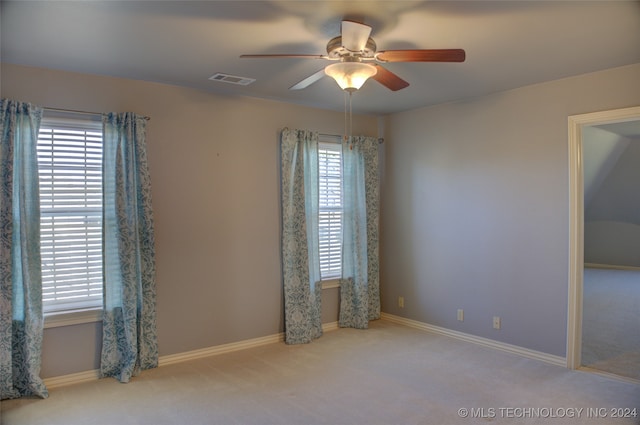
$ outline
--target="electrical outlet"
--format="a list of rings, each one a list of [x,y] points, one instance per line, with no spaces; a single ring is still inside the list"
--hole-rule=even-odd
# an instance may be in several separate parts
[[[457,320],[460,321],[464,321],[464,313],[463,309],[458,309],[457,312]]]
[[[496,329],[501,329],[501,318],[498,316],[494,316],[493,319],[493,328]]]
[[[404,297],[400,296],[398,298],[398,307],[400,308],[404,308]]]

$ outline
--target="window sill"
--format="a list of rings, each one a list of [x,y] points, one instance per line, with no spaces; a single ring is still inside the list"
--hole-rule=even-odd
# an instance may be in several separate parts
[[[327,289],[338,288],[340,287],[339,279],[337,278],[335,279],[330,279],[322,281],[322,288],[323,290]]]
[[[102,320],[102,308],[95,308],[97,309],[77,310],[79,311],[59,312],[49,313],[45,315],[44,322],[44,329],[67,326],[87,323],[98,322]]]

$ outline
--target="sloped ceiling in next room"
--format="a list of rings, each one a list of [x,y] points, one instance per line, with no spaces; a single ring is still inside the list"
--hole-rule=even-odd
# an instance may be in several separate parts
[[[638,188],[640,179],[640,120],[627,122],[588,127],[583,130],[584,183],[585,199],[585,221],[606,221],[630,223],[640,225],[640,196],[638,196]]]

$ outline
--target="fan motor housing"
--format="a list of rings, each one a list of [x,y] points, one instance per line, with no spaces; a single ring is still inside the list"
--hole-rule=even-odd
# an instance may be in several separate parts
[[[368,38],[365,48],[361,51],[351,51],[345,48],[342,43],[342,36],[337,36],[330,40],[327,45],[327,53],[330,58],[341,58],[347,56],[356,56],[362,58],[374,58],[376,50],[376,44],[372,38]]]

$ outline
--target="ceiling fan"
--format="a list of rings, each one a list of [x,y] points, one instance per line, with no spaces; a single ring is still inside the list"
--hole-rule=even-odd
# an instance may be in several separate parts
[[[464,62],[466,54],[463,49],[421,49],[376,51],[376,44],[370,36],[372,28],[364,24],[347,20],[343,20],[341,24],[341,35],[330,40],[327,45],[327,55],[285,54],[263,54],[241,55],[240,58],[290,58],[323,59],[335,62],[290,87],[291,90],[304,89],[327,75],[333,77],[343,90],[351,92],[358,90],[369,77],[393,91],[401,90],[410,84],[392,72],[381,66],[378,62]]]

